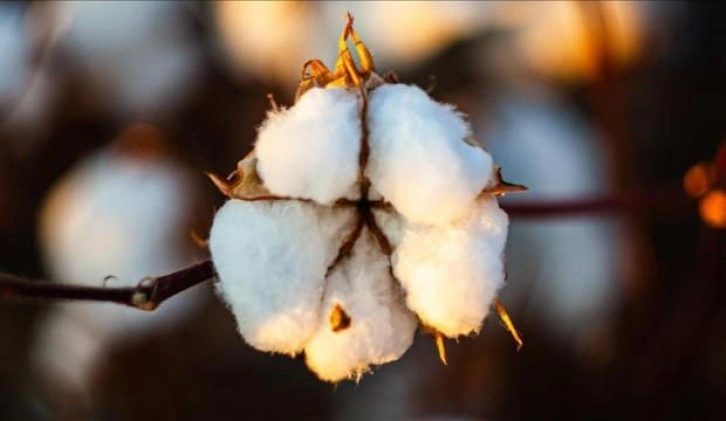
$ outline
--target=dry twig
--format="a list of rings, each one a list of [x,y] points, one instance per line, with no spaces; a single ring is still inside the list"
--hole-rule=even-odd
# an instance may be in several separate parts
[[[0,299],[17,298],[65,299],[117,303],[148,311],[154,310],[165,300],[178,294],[215,276],[215,272],[212,261],[208,260],[193,266],[165,275],[154,278],[143,280],[135,287],[97,287],[81,285],[61,284],[44,281],[30,280],[14,275],[0,273]]]

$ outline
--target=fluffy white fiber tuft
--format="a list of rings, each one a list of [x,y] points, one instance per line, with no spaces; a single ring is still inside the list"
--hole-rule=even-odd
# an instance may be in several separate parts
[[[450,106],[437,103],[418,87],[398,84],[380,86],[370,93],[369,116],[371,154],[366,172],[372,183],[382,195],[394,205],[399,212],[412,222],[427,224],[444,225],[465,215],[476,197],[490,178],[492,171],[492,157],[480,147],[468,144],[465,140],[471,137],[470,125]]]
[[[502,255],[506,239],[508,220],[506,213],[500,209],[495,197],[480,199],[469,215],[447,227],[436,227],[411,224],[406,228],[399,246],[393,256],[394,272],[406,291],[408,307],[417,313],[423,324],[436,329],[450,338],[479,331],[498,290],[504,284],[504,273]]]
[[[317,329],[319,322],[319,312],[327,268],[336,256],[343,235],[347,234],[346,225],[352,224],[354,218],[352,210],[324,208],[296,201],[255,202],[251,201],[229,200],[216,214],[210,235],[210,250],[219,277],[218,290],[236,317],[239,331],[248,343],[259,350],[291,354],[299,353],[308,339]]]
[[[312,199],[320,204],[329,204],[342,197],[349,195],[357,180],[361,132],[358,94],[341,88],[313,88],[306,92],[292,108],[271,115],[260,129],[255,149],[258,157],[258,171],[266,187],[274,194]]]
[[[316,334],[305,347],[307,365],[323,380],[335,382],[349,378],[356,378],[369,370],[370,365],[387,363],[399,359],[411,345],[417,324],[415,316],[405,307],[403,294],[399,286],[390,276],[388,258],[380,252],[367,230],[359,238],[351,256],[333,271],[329,277],[320,318],[320,326]],[[330,313],[337,304],[350,316],[350,327],[334,332],[329,323]]]

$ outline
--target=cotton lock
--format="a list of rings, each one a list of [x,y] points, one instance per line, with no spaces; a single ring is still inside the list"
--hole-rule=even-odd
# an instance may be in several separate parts
[[[271,113],[260,129],[255,148],[259,162],[257,169],[267,188],[274,194],[293,197],[308,198],[322,204],[329,204],[341,197],[355,195],[354,186],[357,178],[361,128],[358,113],[358,94],[341,88],[331,89],[314,88],[307,92],[293,108]]]
[[[371,92],[369,117],[371,152],[367,175],[383,196],[394,205],[397,211],[413,222],[444,226],[452,221],[466,215],[472,203],[491,177],[492,169],[492,158],[480,145],[465,142],[472,137],[470,126],[453,107],[436,102],[418,87],[399,84],[382,85]]]
[[[218,290],[236,317],[240,333],[250,345],[260,350],[294,355],[302,350],[306,342],[317,329],[326,269],[333,260],[346,223],[353,219],[342,210],[331,209],[294,201],[274,202],[230,200],[217,212],[210,236],[210,248],[220,280]]]

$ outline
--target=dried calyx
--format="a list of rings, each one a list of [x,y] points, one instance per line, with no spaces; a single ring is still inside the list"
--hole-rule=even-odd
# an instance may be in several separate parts
[[[211,255],[220,277],[217,289],[235,314],[242,337],[256,349],[293,355],[305,351],[307,365],[326,381],[360,377],[372,365],[397,360],[410,346],[419,323],[435,336],[441,359],[445,362],[443,338],[477,333],[493,303],[519,344],[519,337],[496,296],[505,279],[502,258],[508,221],[494,196],[525,189],[520,186],[504,182],[491,157],[474,138],[468,123],[453,107],[435,102],[417,87],[400,84],[392,74],[382,77],[375,72],[372,56],[353,29],[351,16],[340,38],[338,60],[332,72],[318,59],[305,63],[295,105],[287,110],[274,104],[260,130],[255,148],[226,180],[210,174],[220,191],[231,199],[217,214],[210,237]],[[361,64],[358,68],[346,43],[352,39]]]

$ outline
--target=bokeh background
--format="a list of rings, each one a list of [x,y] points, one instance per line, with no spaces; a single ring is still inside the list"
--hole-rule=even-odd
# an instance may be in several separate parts
[[[526,341],[520,352],[493,315],[479,336],[449,344],[449,366],[440,365],[432,339],[421,333],[403,360],[378,368],[359,383],[332,385],[317,381],[300,360],[258,353],[242,343],[232,318],[207,285],[183,293],[151,314],[106,304],[54,303],[29,300],[0,300],[0,420],[81,419],[438,419],[613,418],[632,417],[722,419],[726,414],[726,256],[722,202],[712,202],[709,213],[684,191],[684,175],[695,165],[713,159],[726,137],[726,7],[716,3],[656,2],[134,2],[0,2],[0,271],[36,278],[93,285],[126,285],[202,261],[207,253],[192,238],[206,236],[214,211],[224,200],[203,176],[205,171],[226,175],[250,148],[269,104],[266,95],[271,92],[280,104],[291,104],[303,61],[316,57],[332,64],[345,11],[350,11],[381,72],[394,69],[403,81],[430,88],[435,98],[455,104],[469,116],[477,134],[511,181],[526,184],[531,192],[504,200],[512,219],[507,255],[508,284],[501,297]],[[693,171],[689,191],[704,195],[703,177]],[[587,212],[572,212],[571,202],[587,202]],[[562,208],[557,212],[531,210],[538,204]]]

